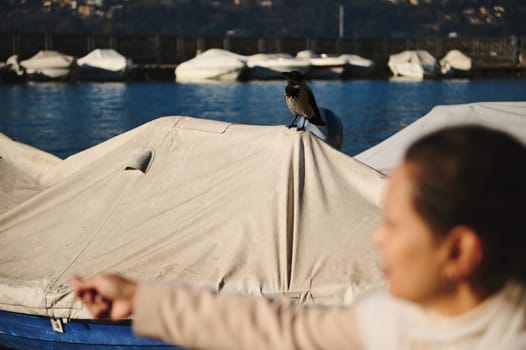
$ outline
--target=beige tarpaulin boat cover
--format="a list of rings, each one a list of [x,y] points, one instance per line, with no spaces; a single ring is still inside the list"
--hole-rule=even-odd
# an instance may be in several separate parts
[[[355,156],[355,158],[384,173],[388,174],[401,160],[407,148],[413,141],[426,134],[447,126],[467,124],[476,124],[505,131],[526,143],[526,102],[485,102],[457,105],[447,105],[434,107],[430,112],[377,145],[370,148]]]
[[[303,303],[348,304],[361,292],[382,284],[376,252],[368,239],[379,221],[379,205],[385,180],[382,174],[332,148],[312,134],[280,126],[248,126],[184,117],[165,117],[153,121],[63,160],[0,136],[0,310],[55,317],[83,318],[88,315],[72,294],[69,279],[74,274],[91,275],[101,271],[117,272],[141,280],[176,281],[228,292],[291,298]]]

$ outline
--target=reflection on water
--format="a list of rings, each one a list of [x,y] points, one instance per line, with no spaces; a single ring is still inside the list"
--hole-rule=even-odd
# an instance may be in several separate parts
[[[185,115],[246,124],[281,125],[289,123],[292,117],[285,104],[283,95],[284,81],[264,82],[197,84],[177,84],[170,82],[146,83],[96,83],[74,84],[44,83],[21,85],[0,85],[0,132],[26,143],[63,157],[70,155],[158,117],[165,115]],[[342,118],[344,129],[344,152],[353,155],[378,142],[404,127],[432,109],[435,105],[467,103],[481,101],[513,101],[526,100],[526,80],[453,80],[413,82],[364,80],[360,81],[315,81],[310,83],[320,106],[331,109]]]

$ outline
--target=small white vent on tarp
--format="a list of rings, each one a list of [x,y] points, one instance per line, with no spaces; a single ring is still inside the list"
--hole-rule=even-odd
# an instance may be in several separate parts
[[[125,170],[138,170],[145,174],[147,173],[151,166],[154,157],[154,153],[153,149],[143,149],[134,156],[126,165]]]

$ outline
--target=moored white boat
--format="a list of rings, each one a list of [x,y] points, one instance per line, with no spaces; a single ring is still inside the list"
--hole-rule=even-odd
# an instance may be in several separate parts
[[[336,56],[334,57],[323,54],[319,55],[310,50],[301,50],[295,56],[300,59],[309,59],[311,67],[306,75],[306,79],[337,79],[341,78],[348,62],[346,58],[341,56]]]
[[[187,61],[183,62],[176,67],[175,72],[175,80],[178,82],[195,82],[216,80],[217,81],[233,81],[242,80],[247,68],[245,56],[239,55],[226,50],[214,48],[206,51]]]
[[[66,80],[70,77],[71,68],[74,62],[74,57],[69,55],[64,54],[57,51],[47,50],[41,50],[35,55],[28,59],[21,61],[20,65],[25,69],[28,79],[37,81],[58,80]]]
[[[285,53],[279,53],[267,54],[261,53],[253,55],[247,57],[247,65],[249,69],[249,79],[261,80],[270,79],[282,79],[283,77],[281,73],[292,71],[298,71],[305,75],[310,70],[311,66],[310,60],[306,58],[297,58]]]
[[[385,176],[328,145],[310,132],[301,132],[282,126],[242,125],[190,117],[166,117],[157,119],[63,160],[0,135],[1,164],[0,179],[0,247],[0,346],[12,348],[97,349],[154,348],[132,334],[129,322],[119,324],[124,335],[100,321],[92,321],[87,311],[73,293],[69,277],[75,274],[88,275],[108,270],[145,281],[154,280],[211,288],[219,293],[257,295],[309,304],[349,305],[363,293],[384,283],[376,251],[370,243],[370,235],[381,220],[380,205]]]
[[[472,60],[467,56],[458,50],[450,50],[440,61],[440,69],[442,74],[447,76],[454,77],[466,77],[470,74],[472,67]]]
[[[421,80],[425,78],[432,78],[436,77],[438,68],[436,60],[430,53],[424,50],[408,50],[395,54],[389,55],[388,65],[393,74],[394,77],[401,77],[410,79]]]
[[[471,124],[476,124],[491,128],[499,129],[513,135],[526,144],[526,101],[521,102],[483,102],[455,105],[442,105],[436,106],[428,113],[398,132],[376,145],[358,154],[355,158],[377,170],[387,174],[400,163],[407,147],[423,135],[448,126]]]
[[[78,69],[77,72],[77,78],[81,80],[96,81],[107,81],[124,80],[130,71],[132,63],[131,59],[128,59],[113,49],[96,49],[77,60]]]
[[[375,61],[353,54],[344,54],[339,57],[346,59],[347,62],[345,68],[344,72],[342,74],[342,78],[346,79],[351,78],[363,78],[369,75],[373,70],[375,66]]]

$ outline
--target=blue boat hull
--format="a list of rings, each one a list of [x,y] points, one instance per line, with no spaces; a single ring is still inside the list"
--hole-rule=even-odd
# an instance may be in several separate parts
[[[60,322],[63,334],[53,329],[50,318],[0,311],[0,348],[27,350],[32,349],[53,350],[57,349],[62,350],[73,349],[77,350],[86,349],[100,350],[105,349],[112,350],[123,349],[130,350],[134,349],[163,350],[185,350],[182,348],[173,346],[158,340],[141,338],[134,334],[130,321],[115,322],[94,320],[70,320],[66,323]]]

